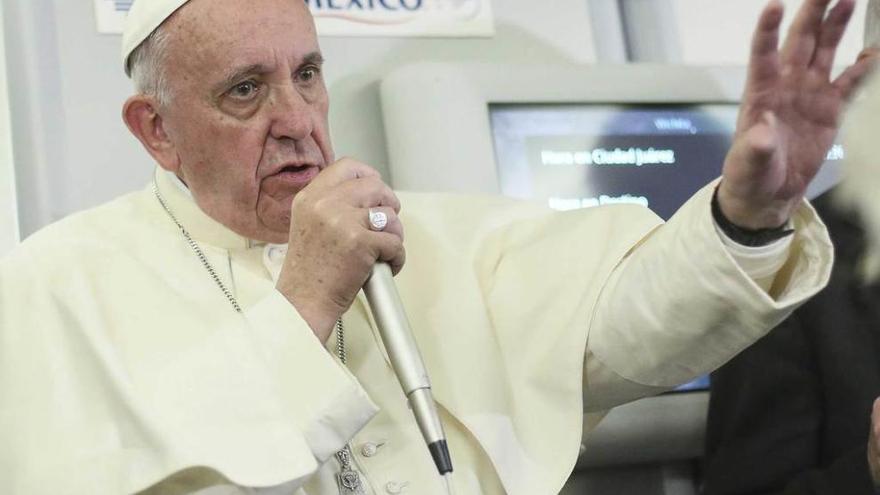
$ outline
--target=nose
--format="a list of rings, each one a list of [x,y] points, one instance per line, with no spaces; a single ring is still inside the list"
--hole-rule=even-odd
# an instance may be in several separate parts
[[[313,127],[313,110],[311,106],[303,97],[292,84],[287,84],[281,87],[277,87],[272,96],[272,120],[270,132],[275,139],[282,139],[286,138],[296,140],[304,139],[312,133]]]

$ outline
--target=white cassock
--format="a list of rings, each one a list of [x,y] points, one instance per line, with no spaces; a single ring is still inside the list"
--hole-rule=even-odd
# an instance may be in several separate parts
[[[275,290],[272,275],[283,258],[282,248],[249,242],[205,215],[165,173],[156,173],[159,190],[245,311],[236,313],[149,188],[56,223],[29,238],[0,265],[0,491],[5,494],[116,494],[142,491],[165,494],[203,493],[336,494],[334,453],[349,441],[369,493],[446,494],[391,370],[362,295],[344,316],[349,369],[324,348],[287,300]],[[826,283],[833,254],[824,228],[807,205],[792,219],[796,230],[785,265],[761,289],[733,258],[716,233],[710,210],[711,186],[700,192],[665,226],[644,207],[624,206],[560,213],[498,197],[401,194],[408,261],[397,282],[431,376],[451,448],[457,494],[557,494],[572,469],[579,451],[584,413],[598,413],[622,402],[664,390],[715,368],[770,329]]]

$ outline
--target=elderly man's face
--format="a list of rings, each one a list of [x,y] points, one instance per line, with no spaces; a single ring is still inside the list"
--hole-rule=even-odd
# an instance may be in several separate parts
[[[166,25],[169,36],[167,74],[172,101],[161,110],[164,128],[176,151],[178,174],[191,190],[199,206],[211,216],[233,230],[247,237],[272,242],[286,242],[289,229],[291,199],[333,160],[327,122],[328,98],[321,70],[322,61],[313,22],[306,6],[301,0],[191,0]]]

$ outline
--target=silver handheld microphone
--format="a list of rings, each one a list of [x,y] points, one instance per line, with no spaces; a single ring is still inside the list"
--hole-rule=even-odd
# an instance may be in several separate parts
[[[431,392],[430,381],[421,356],[414,339],[394,282],[391,270],[387,263],[380,262],[374,265],[370,276],[364,286],[364,291],[392,365],[405,394],[409,401],[417,423],[440,474],[444,475],[453,471],[447,442]]]

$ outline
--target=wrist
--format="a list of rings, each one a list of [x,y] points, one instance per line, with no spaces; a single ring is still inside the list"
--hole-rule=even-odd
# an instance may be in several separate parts
[[[754,227],[750,225],[765,225],[761,222],[750,223],[748,227],[731,219],[729,214],[725,212],[721,203],[719,186],[713,194],[711,207],[713,218],[718,228],[731,240],[738,244],[749,247],[756,247],[769,245],[783,238],[793,234],[793,230],[788,227],[789,220],[787,214],[780,222],[775,215],[768,216],[767,222],[771,227]]]
[[[878,473],[879,468],[875,464],[874,452],[869,448],[867,452],[867,460],[869,475],[875,489],[875,493],[880,493],[880,473]]]
[[[734,225],[742,229],[751,230],[774,229],[785,225],[789,220],[794,206],[799,202],[788,200],[781,200],[771,201],[766,204],[756,205],[754,200],[743,200],[729,192],[723,181],[716,189],[715,196],[721,213]]]
[[[317,338],[325,345],[334,328],[336,321],[343,312],[333,308],[327,308],[318,302],[311,301],[307,298],[294,296],[290,291],[286,291],[280,285],[275,287],[288,301],[292,305],[302,318],[309,326]]]

